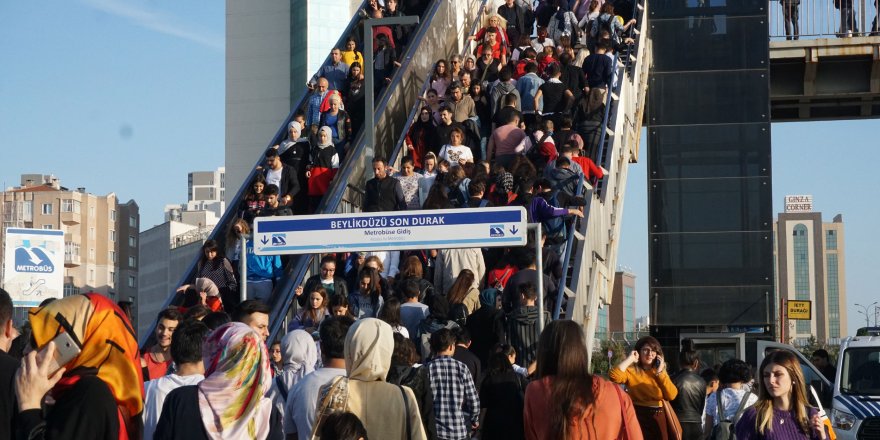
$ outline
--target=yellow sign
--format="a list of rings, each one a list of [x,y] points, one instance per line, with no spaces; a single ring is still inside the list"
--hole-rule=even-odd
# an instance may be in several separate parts
[[[811,301],[807,300],[789,300],[787,303],[787,318],[793,320],[811,320]]]

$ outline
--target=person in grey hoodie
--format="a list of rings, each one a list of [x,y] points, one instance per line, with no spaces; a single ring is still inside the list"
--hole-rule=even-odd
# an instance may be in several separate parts
[[[517,364],[527,366],[536,360],[537,345],[540,334],[538,326],[538,310],[536,303],[538,296],[537,289],[533,283],[528,282],[519,285],[518,292],[520,296],[520,306],[507,316],[507,334],[508,342],[517,352]],[[545,324],[550,322],[551,318],[548,311],[544,311],[544,318]]]

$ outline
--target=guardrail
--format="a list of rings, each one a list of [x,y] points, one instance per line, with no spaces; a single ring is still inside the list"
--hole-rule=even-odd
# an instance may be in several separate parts
[[[876,0],[783,0],[770,2],[768,9],[771,40],[834,38],[880,35],[877,17],[878,9]]]

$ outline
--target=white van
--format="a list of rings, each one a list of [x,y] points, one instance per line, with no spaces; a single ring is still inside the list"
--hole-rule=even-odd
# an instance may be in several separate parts
[[[833,388],[833,405],[830,415],[838,440],[857,440],[880,439],[880,336],[857,336],[846,338],[841,344],[839,358],[837,364],[837,380]]]

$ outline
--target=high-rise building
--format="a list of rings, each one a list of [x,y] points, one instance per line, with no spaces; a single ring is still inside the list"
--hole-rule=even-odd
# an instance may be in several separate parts
[[[627,270],[622,270],[615,273],[614,285],[610,304],[603,304],[599,310],[596,334],[598,339],[605,339],[609,338],[620,339],[620,335],[637,331],[635,309],[635,275]]]
[[[330,51],[362,2],[358,0],[227,0],[226,55],[226,143],[225,151],[226,180],[232,190],[226,195],[229,202],[254,167],[260,152],[264,150],[305,89],[306,84],[328,56]]]
[[[0,212],[3,222],[2,234],[9,228],[58,229],[64,232],[65,251],[64,264],[64,296],[93,291],[103,294],[115,301],[134,301],[137,296],[139,207],[133,199],[121,204],[114,192],[103,196],[88,193],[85,188],[69,189],[62,186],[60,180],[53,175],[23,174],[20,186],[9,188],[2,192],[2,204]],[[0,260],[3,256],[4,249],[0,246]]]
[[[135,327],[138,333],[138,339],[142,338],[149,329],[170,294],[174,292],[190,265],[198,254],[205,239],[210,231],[196,226],[174,221],[167,221],[142,232],[139,237],[140,243],[140,277],[138,287],[137,320],[139,324]]]
[[[847,335],[846,306],[844,223],[840,214],[836,215],[831,222],[823,222],[822,213],[813,211],[812,196],[801,195],[797,196],[786,196],[784,212],[779,214],[774,226],[775,236],[774,247],[777,300],[781,310],[776,319],[788,322],[781,326],[783,332],[782,339],[798,345],[805,344],[812,335],[820,342],[839,343],[840,338]],[[811,301],[811,320],[786,320],[787,301]]]
[[[165,205],[165,220],[179,222],[211,229],[218,223],[225,210],[225,167],[220,167],[215,171],[197,171],[188,173],[187,202],[183,204]]]

